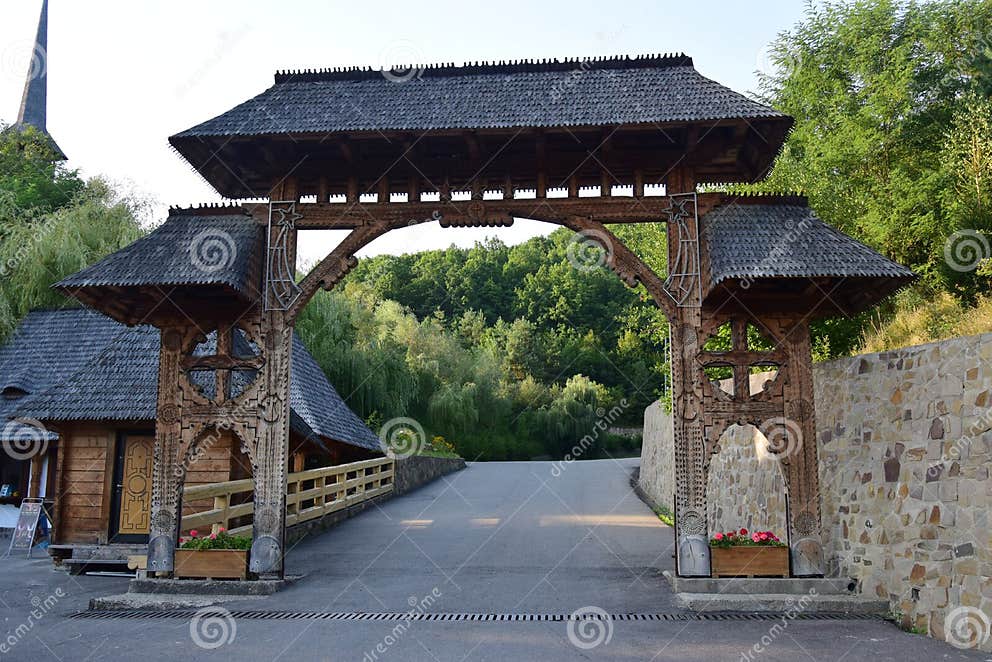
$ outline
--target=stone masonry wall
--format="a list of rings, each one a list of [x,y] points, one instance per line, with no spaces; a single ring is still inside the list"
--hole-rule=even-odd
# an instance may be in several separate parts
[[[992,617],[992,537],[988,524],[988,510],[992,502],[992,483],[989,479],[992,434],[992,333],[828,362],[815,367],[815,389],[823,503],[825,548],[831,573],[857,578],[863,592],[888,599],[905,624],[925,630],[935,637],[945,638],[945,618],[971,618],[980,624],[982,616],[968,609],[980,609],[987,619]],[[992,651],[992,641],[986,639],[983,649]]]
[[[825,551],[829,574],[857,579],[863,593],[888,599],[903,623],[942,639],[956,636],[945,631],[945,624],[970,624],[978,629],[982,650],[992,650],[987,624],[992,618],[992,534],[989,523],[992,489],[992,333],[874,354],[846,358],[816,365],[814,373]],[[709,486],[711,526],[730,517],[744,521],[764,508],[754,484],[762,482],[734,458],[745,451],[754,428],[729,429],[720,443],[721,451],[712,462]],[[642,489],[660,504],[671,505],[673,491],[671,420],[656,403],[646,410],[640,481]]]

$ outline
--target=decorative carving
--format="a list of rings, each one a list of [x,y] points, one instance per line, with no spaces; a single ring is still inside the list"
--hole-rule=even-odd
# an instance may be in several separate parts
[[[680,518],[682,524],[681,529],[684,534],[700,534],[706,532],[706,522],[704,517],[698,511],[690,510],[683,513]]]
[[[702,302],[701,281],[701,266],[697,212],[697,199],[695,193],[668,195],[669,205],[665,212],[668,216],[669,253],[668,276],[664,283],[664,290],[679,307],[700,307]]]
[[[794,532],[803,537],[809,537],[819,534],[820,524],[819,517],[808,510],[799,513],[795,519]]]
[[[295,258],[295,222],[304,217],[297,210],[295,201],[269,202],[269,210],[267,235],[265,290],[265,310],[288,310],[302,294],[302,290],[297,284],[294,277],[295,269],[293,262]]]

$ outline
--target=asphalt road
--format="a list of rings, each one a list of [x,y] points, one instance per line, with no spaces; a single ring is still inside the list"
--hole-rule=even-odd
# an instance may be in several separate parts
[[[479,463],[401,498],[394,499],[297,546],[288,556],[288,572],[305,576],[294,587],[266,599],[224,604],[229,611],[340,612],[342,620],[273,620],[238,617],[211,619],[69,619],[94,596],[124,592],[125,578],[73,577],[50,570],[46,560],[5,559],[0,562],[0,610],[8,638],[0,641],[0,658],[15,660],[261,660],[456,661],[471,660],[900,660],[990,659],[990,655],[960,651],[932,639],[904,633],[888,623],[876,621],[791,621],[784,625],[766,621],[628,621],[573,623],[558,621],[426,621],[346,620],[356,612],[406,613],[414,603],[425,614],[565,614],[594,608],[613,614],[675,614],[679,611],[659,572],[672,567],[672,534],[629,489],[629,472],[637,462],[605,460],[559,466],[548,463]]]

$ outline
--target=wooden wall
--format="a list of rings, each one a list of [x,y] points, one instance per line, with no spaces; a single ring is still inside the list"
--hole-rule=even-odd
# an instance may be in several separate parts
[[[56,514],[57,523],[56,542],[103,543],[107,542],[110,499],[116,431],[111,428],[97,424],[79,424],[60,429],[59,453],[56,482]]]
[[[67,425],[57,429],[61,436],[55,479],[56,544],[106,544],[108,540],[116,444],[119,432],[146,433],[155,426],[150,422],[123,429],[107,424],[87,422]],[[228,431],[204,439],[199,446],[201,451],[187,469],[186,485],[193,486],[252,477],[251,463],[241,450],[239,441]],[[291,445],[294,451],[309,456],[308,464],[323,466],[365,459],[372,453],[345,444],[329,443],[330,458],[318,447],[294,435]],[[208,499],[183,504],[183,515],[210,509],[214,503]]]

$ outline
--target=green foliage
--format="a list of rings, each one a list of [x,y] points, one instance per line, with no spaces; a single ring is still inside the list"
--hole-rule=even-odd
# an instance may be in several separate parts
[[[745,188],[753,190],[803,192],[821,218],[918,272],[927,288],[937,292],[949,290],[969,302],[990,290],[986,270],[954,271],[945,263],[945,241],[958,229],[992,233],[989,193],[992,180],[992,3],[987,0],[936,0],[932,2],[865,0],[857,2],[811,2],[801,23],[780,35],[769,50],[778,70],[761,78],[764,100],[796,118],[796,124],[768,180]],[[853,352],[872,316],[865,315],[852,320],[835,320],[815,325],[816,346],[823,357]]]
[[[4,191],[6,199],[3,204],[8,214],[11,206],[23,212],[36,214],[50,212],[70,204],[85,186],[75,170],[69,170],[58,160],[51,142],[32,126],[16,127],[0,126],[0,191]]]
[[[235,536],[221,528],[217,534],[201,535],[196,530],[190,531],[190,537],[180,537],[180,548],[192,550],[247,550],[251,548],[252,540],[251,536]]]
[[[23,132],[8,130],[0,133],[0,278],[0,339],[4,338],[31,309],[76,305],[51,289],[52,284],[76,272],[136,239],[142,233],[136,218],[140,211],[140,203],[131,199],[117,197],[109,185],[98,179],[83,183],[74,173],[52,165],[49,143],[30,129]]]
[[[426,435],[425,454],[459,455],[468,459],[529,459],[537,457],[561,458],[581,444],[580,455],[585,458],[624,455],[639,447],[639,440],[610,436],[605,429],[631,411],[618,389],[612,389],[585,376],[575,374],[557,383],[544,383],[531,372],[540,368],[539,351],[528,342],[539,335],[536,325],[521,318],[509,324],[499,319],[490,327],[484,324],[484,313],[468,310],[455,317],[439,312],[419,321],[413,312],[377,295],[372,286],[351,278],[342,289],[321,293],[303,311],[296,327],[308,348],[347,402],[376,429],[394,417],[411,417],[423,426]],[[379,259],[378,283],[391,277]]]
[[[507,382],[531,379],[544,384],[562,384],[570,375],[583,374],[631,400],[627,421],[639,419],[641,410],[662,394],[667,378],[668,322],[643,290],[630,290],[607,269],[577,270],[568,260],[568,248],[575,234],[563,229],[509,248],[495,238],[470,249],[451,248],[400,256],[379,256],[362,260],[347,281],[366,285],[379,300],[394,300],[411,311],[419,320],[429,320],[454,333],[453,339],[464,348],[484,348],[498,356],[499,380]],[[647,252],[664,262],[664,240],[658,228],[645,223],[629,238]],[[459,388],[449,387],[438,393],[434,408],[438,416],[451,411],[457,399],[466,397]],[[422,361],[434,356],[449,357],[455,349],[447,337],[439,344],[423,348]],[[422,384],[423,394],[432,393],[445,376],[434,374]]]
[[[900,292],[893,307],[896,313],[875,320],[864,332],[858,352],[878,352],[960,336],[974,335],[992,331],[992,296],[980,296],[974,306],[968,305],[946,292],[935,294],[916,288]]]

